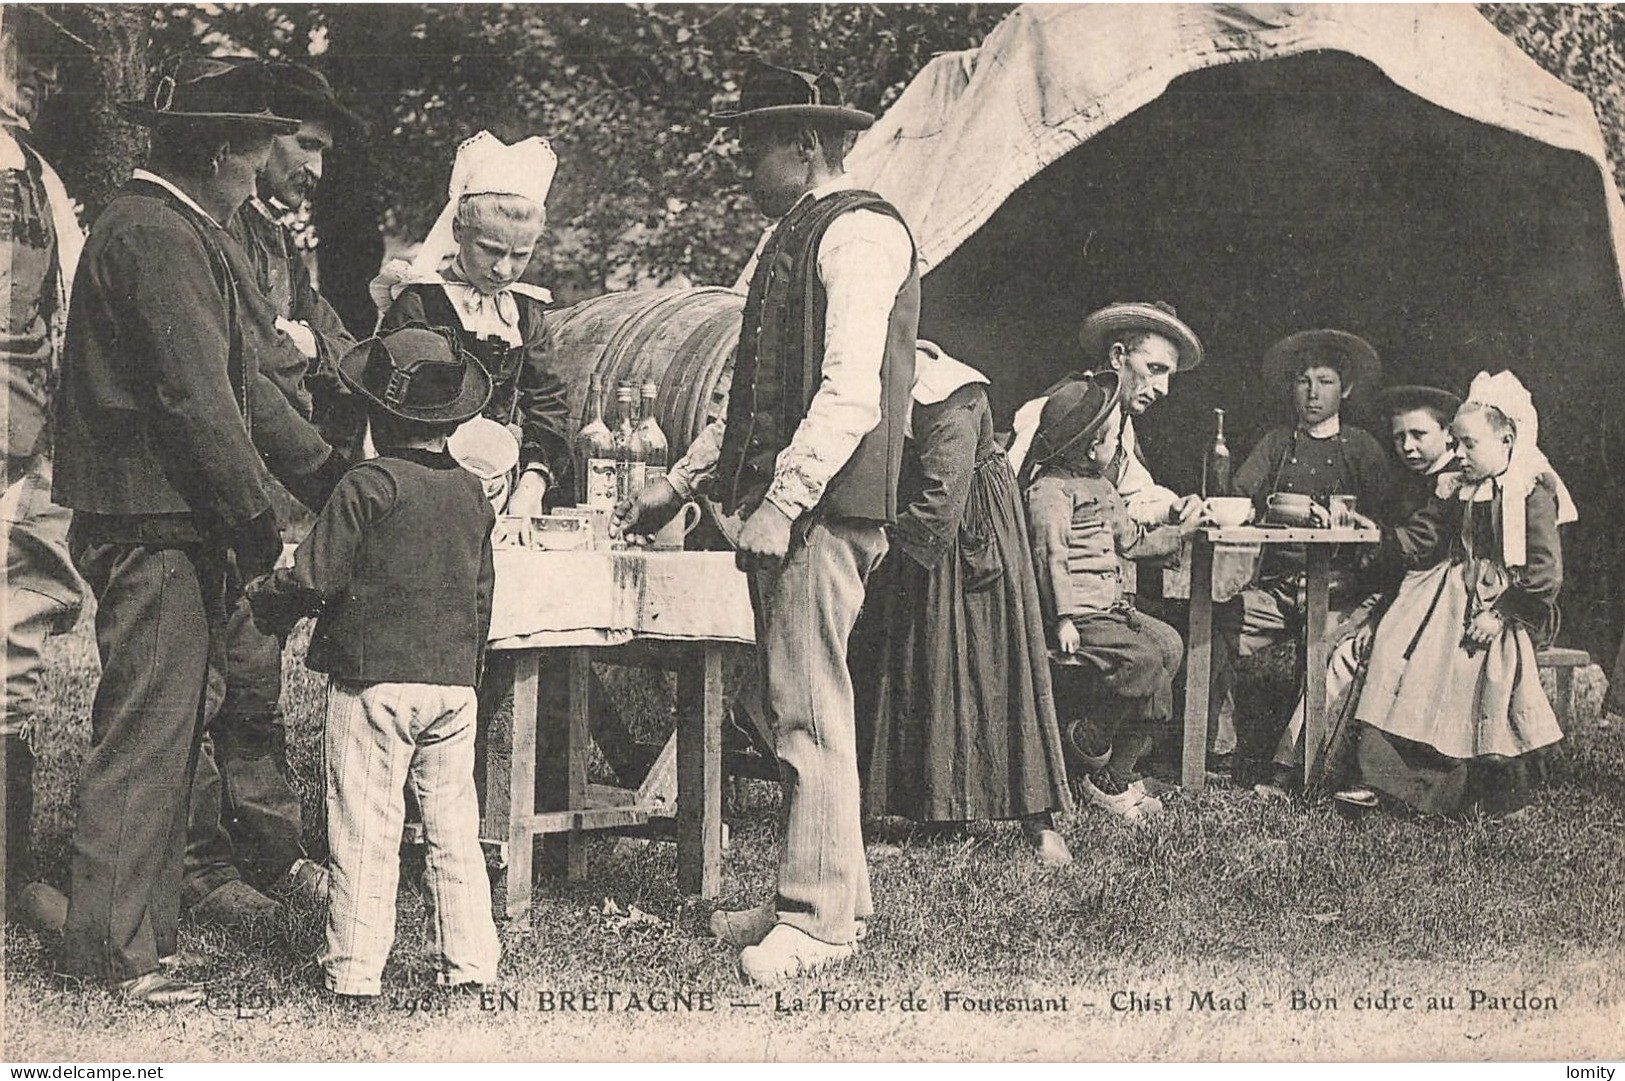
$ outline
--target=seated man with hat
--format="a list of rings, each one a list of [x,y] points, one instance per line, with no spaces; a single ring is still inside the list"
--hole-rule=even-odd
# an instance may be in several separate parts
[[[393,940],[406,786],[412,787],[429,837],[427,881],[435,914],[436,981],[445,987],[494,982],[500,953],[478,833],[479,812],[474,782],[475,690],[491,617],[494,572],[490,534],[496,518],[479,479],[459,465],[446,449],[448,434],[487,405],[493,382],[479,362],[459,347],[453,330],[416,325],[400,328],[358,345],[340,362],[339,375],[368,405],[370,427],[379,455],[348,470],[289,566],[251,583],[247,591],[256,621],[267,634],[285,635],[299,617],[320,612],[305,663],[330,675],[325,732],[332,884],[323,965],[328,990],[342,996],[375,998]]]
[[[1295,333],[1273,344],[1261,363],[1265,382],[1288,393],[1296,421],[1268,431],[1238,468],[1233,481],[1234,493],[1254,500],[1261,521],[1269,511],[1270,497],[1284,492],[1309,497],[1316,518],[1323,520],[1332,495],[1354,496],[1358,508],[1380,521],[1388,521],[1395,477],[1384,450],[1368,432],[1343,422],[1340,411],[1353,393],[1373,391],[1382,369],[1375,349],[1361,337],[1341,330],[1318,329]],[[1215,611],[1214,683],[1211,708],[1217,713],[1212,746],[1221,754],[1230,751],[1236,737],[1233,709],[1236,661],[1290,635],[1305,619],[1303,550],[1274,547],[1265,553],[1254,585]],[[1350,550],[1333,557],[1332,608],[1347,610],[1358,597],[1358,552]]]
[[[1154,482],[1132,421],[1169,393],[1174,375],[1190,371],[1202,363],[1205,351],[1193,330],[1178,317],[1173,306],[1160,302],[1113,303],[1088,315],[1080,328],[1078,338],[1088,370],[1068,375],[1050,387],[1043,396],[1025,403],[1014,416],[1012,442],[1008,452],[1014,470],[1019,474],[1048,397],[1061,387],[1099,372],[1115,372],[1119,382],[1121,406],[1117,457],[1107,470],[1133,519],[1148,526],[1192,520],[1201,513],[1202,501],[1198,495],[1182,496]],[[1131,564],[1128,582],[1130,594],[1134,585]]]

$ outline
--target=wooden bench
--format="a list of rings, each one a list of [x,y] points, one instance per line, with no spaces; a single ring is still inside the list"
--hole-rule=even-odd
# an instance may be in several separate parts
[[[1536,658],[1539,669],[1553,671],[1556,685],[1556,701],[1554,705],[1560,721],[1566,729],[1573,725],[1578,714],[1578,700],[1574,677],[1575,670],[1587,667],[1592,663],[1587,651],[1578,649],[1554,647],[1537,650]]]

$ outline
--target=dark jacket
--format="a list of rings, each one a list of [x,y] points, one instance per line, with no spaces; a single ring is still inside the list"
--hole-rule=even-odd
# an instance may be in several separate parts
[[[101,515],[199,515],[233,528],[271,511],[265,467],[285,482],[306,478],[326,461],[332,449],[261,370],[287,364],[298,351],[274,328],[274,315],[257,290],[237,288],[236,282],[250,279],[241,250],[225,233],[157,185],[131,180],[99,216],[81,259],[69,316],[56,409],[55,501],[64,506]]]
[[[493,391],[483,415],[502,424],[517,423],[521,426],[521,466],[542,463],[559,483],[569,474],[572,424],[565,385],[549,360],[542,303],[521,293],[512,294],[519,307],[519,326],[524,344],[513,348],[500,339],[477,337],[464,329],[445,290],[435,283],[406,286],[385,314],[380,330],[389,330],[414,321],[455,330],[462,347],[479,359],[492,378]]]
[[[320,613],[305,663],[337,678],[366,683],[401,682],[475,686],[490,622],[494,576],[490,538],[495,516],[478,479],[444,452],[398,450],[353,466],[338,484],[295,556],[295,563],[251,584],[247,590],[257,623],[265,630],[283,634],[303,615]]]
[[[1000,452],[994,437],[990,406],[983,386],[972,383],[958,388],[944,400],[931,404],[915,404],[912,408],[912,436],[905,449],[899,486],[900,510],[891,536],[896,546],[923,567],[934,568],[957,538],[963,523],[977,465],[990,454]]]
[[[315,359],[301,358],[304,363],[277,370],[265,371],[306,416],[323,417],[332,410],[332,399],[348,394],[337,374],[337,363],[357,342],[330,304],[314,287],[308,266],[288,229],[268,216],[255,199],[245,203],[227,224],[227,232],[238,242],[254,272],[254,280],[279,317],[309,325],[318,351]]]
[[[1435,498],[1401,525],[1382,531],[1384,555],[1416,570],[1444,561],[1459,562],[1472,558],[1502,566],[1502,494],[1498,491],[1492,501],[1472,504],[1456,498]],[[1525,566],[1506,568],[1509,585],[1493,600],[1492,607],[1508,620],[1524,624],[1538,645],[1548,641],[1556,634],[1558,623],[1557,599],[1563,582],[1563,561],[1557,521],[1558,505],[1554,486],[1543,476],[1526,497]]]
[[[725,511],[746,516],[759,506],[772,482],[777,455],[788,446],[821,384],[827,295],[817,273],[818,250],[825,232],[838,215],[863,208],[903,220],[895,209],[874,192],[841,190],[819,199],[804,199],[783,219],[761,253],[749,289],[731,383],[726,429],[715,478]],[[881,373],[881,422],[861,440],[854,453],[825,489],[817,509],[823,515],[894,522],[897,515],[897,490],[911,390],[920,298],[918,271],[912,267],[892,306]]]

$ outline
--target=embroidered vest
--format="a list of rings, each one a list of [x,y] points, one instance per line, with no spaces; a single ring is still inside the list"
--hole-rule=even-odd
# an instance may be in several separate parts
[[[871,210],[903,221],[898,211],[874,192],[849,190],[800,203],[782,221],[762,251],[749,288],[733,371],[724,437],[717,468],[717,489],[725,511],[746,516],[760,505],[773,479],[776,458],[789,444],[821,384],[827,298],[817,273],[817,252],[827,228],[841,214],[860,209]],[[827,486],[816,510],[823,515],[893,522],[897,514],[897,489],[911,392],[920,299],[919,275],[913,265],[894,301],[889,321],[881,377],[881,422],[860,441],[849,460]]]
[[[478,336],[464,329],[453,303],[444,290],[436,286],[419,286],[426,320],[433,325],[453,329],[462,347],[479,361],[492,379],[492,395],[481,415],[503,424],[514,423],[518,413],[520,376],[525,362],[525,346],[512,346],[504,339],[493,336]],[[536,321],[542,318],[541,306],[528,298],[516,295],[519,313],[519,330],[523,341],[530,341],[535,331]]]

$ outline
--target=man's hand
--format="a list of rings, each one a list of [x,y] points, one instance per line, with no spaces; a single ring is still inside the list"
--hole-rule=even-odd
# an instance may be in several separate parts
[[[674,517],[682,507],[684,501],[670,482],[665,477],[647,484],[633,499],[623,501],[616,506],[611,517],[610,533],[614,538],[628,534],[650,535],[656,532]]]
[[[307,324],[278,317],[275,321],[276,327],[292,340],[294,344],[307,359],[315,359],[319,353],[313,332]]]
[[[1076,654],[1081,646],[1081,637],[1073,621],[1068,618],[1062,618],[1057,625],[1057,642],[1059,650],[1064,654]]]
[[[1198,495],[1192,494],[1178,499],[1170,506],[1168,519],[1171,524],[1183,525],[1199,521],[1205,505],[1204,500]]]
[[[793,521],[771,502],[764,502],[744,523],[737,541],[736,562],[742,570],[769,569],[780,565],[787,555]]]
[[[1487,647],[1505,630],[1505,620],[1495,609],[1485,609],[1470,621],[1465,633],[1466,641],[1478,646]]]
[[[282,552],[283,544],[273,511],[268,510],[234,529],[229,538],[229,545],[241,574],[246,580],[271,574]]]
[[[542,472],[532,469],[521,474],[507,503],[506,514],[516,516],[537,516],[543,514],[543,501],[548,489],[546,477]]]

